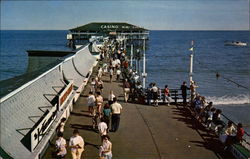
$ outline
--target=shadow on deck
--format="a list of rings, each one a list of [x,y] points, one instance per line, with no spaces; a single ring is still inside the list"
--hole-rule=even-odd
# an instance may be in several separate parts
[[[195,144],[195,146],[202,147],[209,150],[213,151],[218,158],[230,159],[234,159],[233,155],[231,153],[224,150],[224,146],[219,139],[217,134],[216,134],[211,130],[206,129],[192,114],[191,110],[188,108],[178,104],[176,108],[173,107],[172,109],[174,109],[173,112],[176,116],[177,115],[182,117],[173,117],[173,119],[177,120],[177,121],[185,123],[187,127],[188,127],[196,131],[203,140],[204,141],[188,141]]]

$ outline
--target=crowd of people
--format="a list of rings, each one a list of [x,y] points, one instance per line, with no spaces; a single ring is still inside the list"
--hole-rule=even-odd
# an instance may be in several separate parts
[[[213,131],[219,135],[220,142],[221,141],[224,145],[224,150],[228,150],[228,147],[233,144],[237,143],[241,143],[243,141],[244,131],[243,127],[241,123],[235,124],[230,120],[228,119],[223,120],[222,115],[222,110],[218,109],[213,106],[213,102],[207,102],[205,97],[198,94],[196,90],[197,86],[198,87],[194,81],[191,81],[191,83],[190,88],[187,87],[185,81],[181,87],[183,91],[184,89],[184,96],[185,98],[186,94],[185,90],[189,90],[190,89],[191,96],[190,103],[191,110],[193,110],[195,118],[203,125],[210,130],[215,130]],[[186,104],[186,99],[183,99],[183,104]],[[234,127],[236,126],[237,128]]]
[[[151,104],[156,107],[158,107],[159,103],[160,102],[161,102],[167,105],[168,106],[169,106],[173,99],[171,98],[170,89],[168,88],[168,84],[167,86],[166,84],[164,89],[159,89],[161,88],[157,87],[156,83],[150,83],[148,89],[147,87],[146,96],[146,100],[149,105],[151,105]]]
[[[188,87],[186,82],[184,81],[181,86],[180,88],[183,101],[182,102],[183,106],[190,106],[192,113],[197,120],[209,130],[214,130],[219,136],[219,138],[224,145],[225,145],[225,149],[226,149],[231,145],[235,143],[239,143],[243,141],[244,131],[243,127],[241,123],[238,123],[237,125],[233,124],[233,122],[227,119],[223,121],[222,114],[222,110],[218,109],[213,106],[213,102],[207,102],[205,97],[198,94],[196,90],[197,87],[198,89],[198,85],[193,81],[190,82],[190,87]],[[159,89],[161,88],[157,87],[156,83],[150,83],[147,94],[148,102],[150,104],[152,104],[157,107],[160,100],[163,104],[169,105],[169,104],[172,100],[168,86],[166,84],[164,89]],[[188,103],[187,101],[188,95],[188,91],[190,91],[190,99]],[[235,125],[237,128],[233,127]]]
[[[99,149],[99,154],[100,159],[112,159],[112,142],[109,136],[109,132],[115,132],[118,130],[120,123],[120,119],[122,108],[121,104],[117,102],[117,97],[111,89],[107,97],[108,101],[104,101],[103,95],[102,95],[104,87],[102,79],[102,76],[108,76],[110,84],[115,81],[119,82],[123,81],[124,102],[134,101],[136,97],[140,101],[140,96],[144,96],[145,94],[138,77],[138,73],[130,68],[128,62],[126,55],[126,51],[119,42],[114,41],[104,46],[101,52],[101,60],[104,64],[102,66],[98,67],[97,76],[90,81],[90,90],[87,99],[88,112],[92,120],[92,130],[98,130],[102,143]],[[222,110],[215,108],[212,102],[207,103],[205,97],[199,95],[196,90],[197,84],[192,80],[189,88],[184,80],[180,88],[184,107],[190,103],[190,106],[194,113],[196,119],[208,128],[215,126],[214,130],[220,134],[220,139],[225,145],[226,150],[231,144],[243,141],[244,130],[240,122],[235,129],[231,120],[226,125],[221,118]],[[168,107],[172,101],[171,94],[167,84],[164,89],[160,89],[155,83],[150,83],[148,90],[147,88],[146,98],[150,104],[153,104],[156,108],[161,99]],[[68,145],[71,151],[71,155],[73,159],[80,159],[83,151],[84,151],[84,139],[79,135],[79,131],[75,129]],[[56,157],[61,159],[65,158],[67,151],[66,147],[67,145],[66,141],[63,136],[64,128],[66,119],[63,117],[57,130],[56,151]],[[187,93],[190,89],[190,101],[187,103],[188,93]],[[144,102],[145,98],[143,98]]]
[[[122,109],[122,105],[117,101],[117,97],[111,89],[108,95],[108,101],[104,101],[103,95],[102,94],[104,87],[102,79],[102,76],[109,76],[109,82],[114,82],[114,80],[120,83],[123,79],[124,95],[124,101],[128,102],[131,87],[126,75],[128,68],[128,62],[125,56],[126,51],[118,41],[109,41],[102,49],[100,55],[100,61],[102,62],[102,66],[98,67],[97,76],[91,79],[90,84],[90,90],[88,94],[87,101],[88,111],[92,121],[92,129],[99,132],[101,139],[102,143],[99,149],[99,154],[100,159],[112,159],[112,142],[110,141],[109,132],[115,132],[118,130],[120,123],[120,117]],[[67,144],[63,136],[64,129],[66,118],[62,118],[60,123],[57,129],[57,139],[55,144],[56,150],[56,158],[61,159],[65,158],[67,151],[66,146],[68,145],[71,151],[71,155],[73,159],[80,159],[84,150],[84,139],[79,134],[79,132],[76,128],[73,132],[73,135],[70,139],[69,144]]]

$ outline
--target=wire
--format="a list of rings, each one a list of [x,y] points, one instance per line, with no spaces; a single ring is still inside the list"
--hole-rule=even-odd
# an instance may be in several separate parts
[[[241,84],[239,84],[239,83],[232,80],[231,79],[221,75],[218,71],[211,70],[211,69],[204,64],[198,60],[196,59],[197,62],[199,62],[197,63],[201,65],[208,70],[216,74],[216,78],[218,79],[220,77],[228,81],[229,82],[233,83],[239,87],[246,88],[244,89],[250,90],[249,88]]]

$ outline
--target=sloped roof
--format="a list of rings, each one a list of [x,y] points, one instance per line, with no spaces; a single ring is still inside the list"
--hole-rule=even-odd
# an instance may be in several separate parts
[[[29,148],[30,144],[30,140],[28,144],[26,138],[30,139],[29,133],[36,125],[47,110],[49,111],[55,104],[52,102],[55,97],[58,96],[65,86],[65,84],[62,79],[64,79],[62,72],[66,75],[67,80],[73,79],[74,83],[77,87],[82,83],[89,70],[93,67],[93,63],[97,60],[89,51],[89,45],[86,46],[79,50],[78,50],[76,54],[64,60],[70,59],[67,66],[64,61],[52,68],[46,72],[40,75],[36,78],[22,86],[18,88],[14,91],[0,99],[0,139],[1,143],[0,148],[0,158],[2,157],[7,159],[11,158],[26,159],[33,158],[40,153],[41,148],[44,148],[44,144],[47,138],[51,138],[46,133],[37,146],[32,153]],[[59,121],[57,118],[55,122]],[[84,76],[80,76],[81,73]]]
[[[65,86],[61,79],[62,79],[60,69],[58,66],[56,66],[36,79],[32,82],[23,87],[17,92],[12,95],[8,98],[2,99],[0,106],[0,114],[1,126],[0,124],[1,131],[0,135],[1,143],[1,148],[10,156],[14,158],[26,159],[30,157],[33,153],[29,151],[21,141],[31,128],[33,128],[36,122],[44,113],[40,108],[48,109],[53,106],[50,101],[54,98],[61,89]],[[36,119],[31,120],[31,116],[36,116]]]
[[[133,25],[128,23],[123,22],[92,22],[94,23],[89,23],[85,25],[81,26],[71,29],[69,30],[72,32],[85,32],[83,31],[95,32],[93,31],[102,32],[121,31],[147,31],[147,29]]]

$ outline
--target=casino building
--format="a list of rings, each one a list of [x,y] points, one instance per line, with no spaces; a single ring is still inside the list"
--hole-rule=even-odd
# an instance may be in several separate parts
[[[149,39],[149,30],[148,30],[144,28],[133,25],[128,23],[110,22],[94,22],[88,24],[71,29],[70,29],[68,34],[67,35],[68,44],[69,46],[73,44],[79,44],[83,43],[93,36],[101,36],[105,37],[107,36],[112,37],[116,39],[126,39],[127,41],[128,42],[138,40]]]

